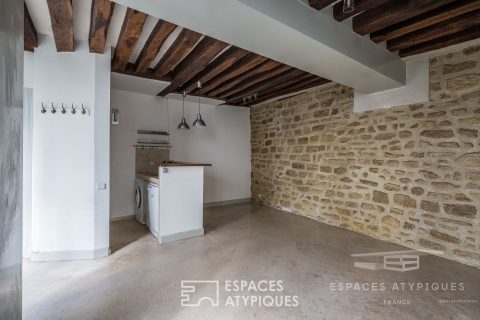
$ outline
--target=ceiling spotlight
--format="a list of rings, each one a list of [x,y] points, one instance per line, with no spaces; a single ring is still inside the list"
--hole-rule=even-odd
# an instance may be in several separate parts
[[[343,3],[343,12],[346,13],[350,13],[354,11],[354,0],[344,0]]]

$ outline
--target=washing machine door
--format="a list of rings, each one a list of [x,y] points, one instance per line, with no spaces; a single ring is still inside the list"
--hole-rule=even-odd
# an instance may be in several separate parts
[[[137,209],[141,209],[142,205],[142,192],[141,187],[140,185],[136,185],[135,196],[135,208]]]

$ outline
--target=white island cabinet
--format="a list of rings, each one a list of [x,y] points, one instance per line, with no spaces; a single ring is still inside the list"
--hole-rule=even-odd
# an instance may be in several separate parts
[[[172,162],[159,167],[158,182],[158,240],[161,244],[173,241],[202,235],[204,234],[203,221],[203,197],[204,175],[204,167],[210,165],[206,164],[196,164],[176,162]]]

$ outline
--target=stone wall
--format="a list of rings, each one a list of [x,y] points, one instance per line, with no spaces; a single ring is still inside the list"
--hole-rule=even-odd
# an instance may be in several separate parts
[[[269,102],[255,106],[251,111],[252,179],[252,198],[256,202],[295,213],[326,223],[413,248],[427,248],[444,251],[444,257],[480,267],[480,46],[430,59],[430,102],[353,114],[353,90],[337,84],[330,84],[315,88],[305,94],[277,102]]]

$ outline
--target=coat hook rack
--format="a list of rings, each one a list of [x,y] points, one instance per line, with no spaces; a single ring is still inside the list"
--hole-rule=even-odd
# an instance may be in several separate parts
[[[69,114],[74,115],[84,115],[88,116],[90,115],[90,111],[91,109],[83,104],[77,104],[77,106],[76,107],[74,103],[71,103],[71,107],[68,107],[69,104],[65,103],[59,103],[57,104],[52,102],[51,104],[42,102],[40,111],[42,114],[46,114],[47,112],[51,114],[60,114],[65,115]],[[61,111],[59,112],[56,111]]]

